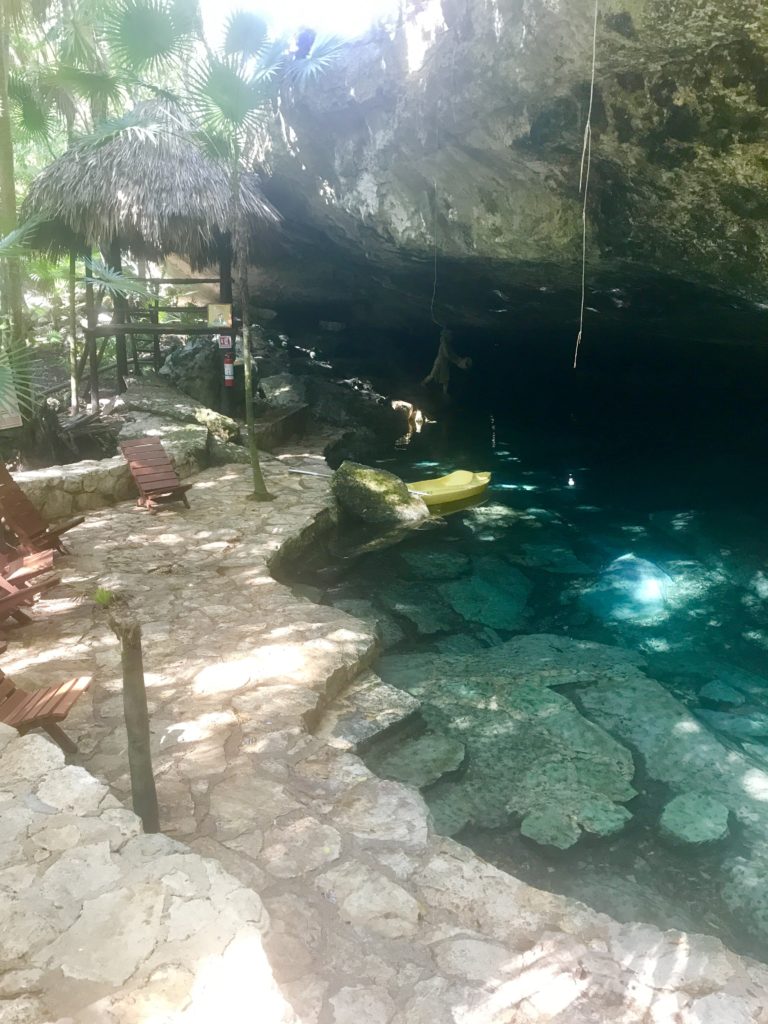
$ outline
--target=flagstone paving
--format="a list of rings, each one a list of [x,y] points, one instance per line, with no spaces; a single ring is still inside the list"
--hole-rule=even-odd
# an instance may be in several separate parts
[[[190,510],[170,508],[152,516],[128,503],[93,513],[71,535],[71,553],[59,561],[63,584],[38,608],[35,624],[15,634],[2,665],[23,686],[43,685],[74,674],[92,673],[94,683],[66,724],[81,748],[80,763],[130,805],[117,643],[92,597],[98,586],[126,595],[142,621],[153,752],[163,831],[196,853],[217,860],[241,887],[228,898],[234,909],[255,889],[270,916],[259,923],[275,980],[303,1024],[484,1024],[620,1022],[626,1024],[768,1023],[768,969],[726,950],[717,939],[617,923],[570,899],[538,890],[488,865],[459,844],[431,833],[426,806],[416,789],[374,777],[352,752],[312,732],[332,698],[365,671],[367,693],[378,642],[372,626],[333,608],[314,604],[273,580],[269,563],[282,549],[297,554],[328,521],[328,480],[288,472],[288,466],[323,473],[325,463],[298,446],[264,468],[276,501],[262,505],[249,500],[249,468],[240,464],[209,469],[194,478]],[[6,998],[6,1006],[31,998],[56,1021],[58,1001],[66,1000],[71,1020],[127,1023],[215,1019],[186,1013],[191,976],[181,945],[173,969],[153,975],[152,990],[163,1015],[151,1016],[146,999],[121,1003],[119,1013],[92,1001],[71,972],[36,978],[32,993]],[[74,922],[51,915],[52,943],[63,958],[75,959],[86,931],[106,928],[90,894]],[[217,906],[187,900],[176,909],[177,934],[217,928]],[[126,897],[131,914],[110,910],[115,943],[132,946],[147,917]],[[0,1000],[6,971],[20,972],[23,964],[0,959]],[[119,875],[101,899],[118,900],[122,867],[112,865]],[[137,972],[145,970],[152,955],[137,947]],[[41,1020],[41,1016],[4,1016],[0,1001],[0,1022]],[[279,1006],[269,1019],[251,1006],[252,1020],[281,1020]],[[8,887],[0,873],[0,896]]]

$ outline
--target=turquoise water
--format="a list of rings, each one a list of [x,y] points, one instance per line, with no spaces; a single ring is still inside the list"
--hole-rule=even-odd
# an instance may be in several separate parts
[[[462,468],[493,471],[493,483],[482,504],[446,516],[432,529],[416,532],[397,547],[359,559],[324,591],[327,603],[368,602],[388,647],[376,670],[389,683],[410,691],[422,701],[421,715],[406,731],[386,737],[365,754],[374,771],[420,786],[440,831],[454,836],[491,861],[536,885],[575,896],[619,918],[718,934],[732,947],[766,959],[768,936],[768,864],[764,852],[768,829],[768,561],[760,479],[744,469],[751,456],[696,445],[580,436],[569,428],[524,430],[510,418],[453,414],[414,437],[409,446],[383,453],[379,465],[412,480]],[[693,807],[717,841],[681,845],[660,824],[664,808],[679,795],[717,803]],[[568,642],[552,657],[519,638],[543,634]],[[585,641],[610,646],[603,667],[571,644]]]

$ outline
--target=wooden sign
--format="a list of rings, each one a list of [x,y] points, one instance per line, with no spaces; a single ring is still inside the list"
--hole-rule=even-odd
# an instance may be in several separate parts
[[[232,304],[208,304],[208,325],[214,327],[232,327]]]
[[[12,371],[4,352],[0,352],[0,430],[14,429],[23,426]]]

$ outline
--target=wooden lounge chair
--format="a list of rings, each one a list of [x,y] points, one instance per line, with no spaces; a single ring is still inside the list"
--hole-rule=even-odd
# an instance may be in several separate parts
[[[10,617],[14,618],[18,624],[28,624],[32,619],[21,609],[32,605],[37,595],[60,583],[60,578],[54,577],[36,583],[20,584],[11,582],[0,575],[0,622]]]
[[[77,745],[63,732],[58,723],[64,720],[77,700],[89,685],[91,680],[89,676],[73,678],[61,684],[48,687],[32,692],[18,689],[10,678],[0,670],[0,721],[17,729],[22,736],[34,728],[41,728],[67,753],[77,753]]]
[[[62,552],[66,550],[61,540],[61,534],[78,525],[84,521],[84,517],[77,517],[57,526],[49,525],[24,492],[15,481],[4,464],[0,461],[0,513],[5,525],[18,539],[22,548],[28,551],[41,552],[52,548]]]
[[[28,555],[21,555],[17,552],[13,555],[0,552],[0,575],[8,582],[14,584],[24,584],[38,576],[52,569],[54,554],[53,550],[49,550]]]
[[[123,442],[120,446],[139,491],[138,504],[147,508],[154,513],[159,505],[181,500],[188,509],[190,507],[185,493],[191,488],[191,484],[181,484],[178,476],[159,439],[155,437],[148,436],[139,439]]]

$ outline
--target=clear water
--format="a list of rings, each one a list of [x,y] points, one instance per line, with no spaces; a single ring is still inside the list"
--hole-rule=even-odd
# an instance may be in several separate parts
[[[532,841],[521,833],[520,814],[507,811],[503,772],[489,769],[489,791],[498,809],[463,824],[444,811],[473,761],[505,751],[489,737],[508,730],[508,744],[516,744],[512,718],[493,683],[446,674],[436,692],[402,675],[403,656],[473,655],[482,675],[484,653],[519,635],[544,633],[613,645],[643,654],[647,673],[695,716],[713,711],[731,715],[726,732],[696,719],[728,751],[748,757],[758,772],[768,768],[768,730],[761,729],[768,708],[768,538],[764,527],[762,478],[755,470],[758,453],[698,437],[618,436],[610,431],[580,433],[567,422],[551,429],[487,410],[471,415],[453,411],[412,439],[410,446],[383,453],[380,465],[412,481],[462,468],[493,471],[493,483],[482,504],[446,516],[439,528],[416,532],[396,548],[361,558],[326,591],[325,601],[370,600],[389,622],[388,649],[378,668],[386,680],[413,690],[426,706],[421,730],[458,734],[456,708],[476,720],[467,726],[465,763],[422,788],[440,826],[492,862],[537,885],[576,897],[618,918],[718,934],[733,948],[767,959],[768,931],[723,897],[735,857],[753,861],[757,846],[731,813],[729,838],[703,847],[676,846],[660,838],[658,816],[675,791],[648,771],[643,755],[624,737],[617,737],[634,757],[633,797],[616,797],[632,815],[624,829],[606,838],[585,833],[571,848],[562,850]],[[414,579],[413,565],[435,553],[446,555],[461,567],[460,580],[480,579],[500,588],[498,602],[462,610],[460,586],[446,613],[446,580]],[[737,707],[700,694],[705,685],[727,677],[728,666],[750,673],[751,691]],[[393,736],[367,754],[372,767],[394,763],[413,737]],[[578,684],[556,691],[587,719]],[[740,736],[732,718],[755,721],[754,735]],[[766,673],[764,699],[758,680]]]

